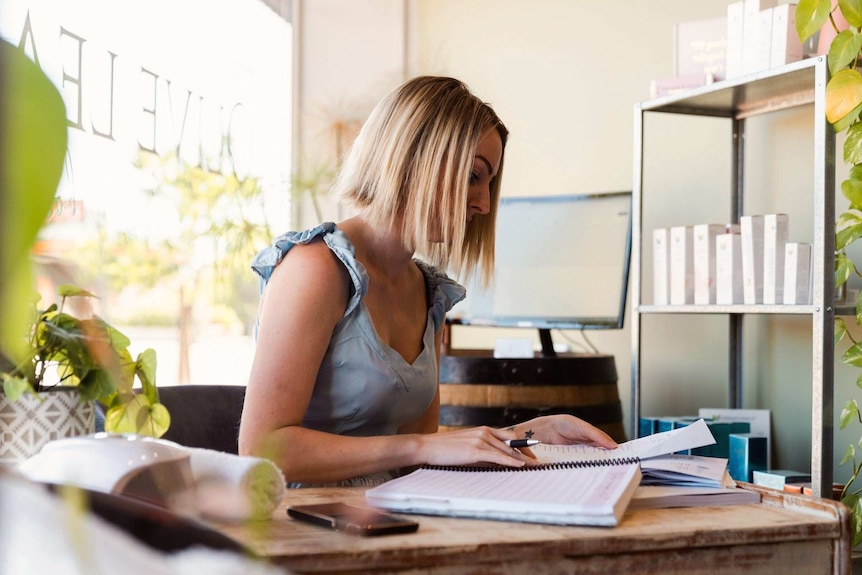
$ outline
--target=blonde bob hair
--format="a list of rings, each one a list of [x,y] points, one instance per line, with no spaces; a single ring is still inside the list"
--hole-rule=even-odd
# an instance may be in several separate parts
[[[374,109],[365,123],[346,158],[335,186],[335,192],[341,200],[364,215],[375,226],[388,227],[400,222],[399,235],[406,249],[417,253],[439,268],[448,269],[466,281],[479,266],[483,285],[487,284],[493,273],[496,216],[502,171],[502,157],[498,173],[490,182],[490,212],[486,215],[477,215],[466,223],[467,197],[477,146],[492,128],[500,135],[505,152],[508,131],[491,107],[472,94],[464,83],[454,78],[423,76],[408,81],[386,96]]]

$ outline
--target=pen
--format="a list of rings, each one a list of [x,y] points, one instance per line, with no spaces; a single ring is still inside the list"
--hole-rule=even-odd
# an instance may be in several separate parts
[[[507,446],[515,448],[528,447],[542,443],[538,440],[528,439],[516,439],[514,440],[504,440],[504,442]]]

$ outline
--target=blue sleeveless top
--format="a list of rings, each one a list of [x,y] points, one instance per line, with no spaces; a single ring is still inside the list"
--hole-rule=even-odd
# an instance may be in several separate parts
[[[426,411],[435,397],[438,381],[438,369],[435,346],[435,334],[442,328],[446,312],[465,297],[466,289],[433,267],[418,260],[414,260],[424,275],[428,302],[428,315],[421,354],[411,364],[379,338],[363,299],[368,287],[369,278],[363,265],[355,259],[355,249],[346,236],[334,223],[329,222],[303,232],[289,232],[277,238],[273,245],[259,252],[253,261],[252,268],[260,277],[261,295],[275,268],[293,246],[308,243],[319,236],[349,272],[351,283],[350,296],[344,315],[335,327],[320,368],[307,412],[302,423],[303,427],[341,435],[357,436],[394,435],[400,426],[416,420]],[[290,297],[290,294],[273,294],[267,297]]]

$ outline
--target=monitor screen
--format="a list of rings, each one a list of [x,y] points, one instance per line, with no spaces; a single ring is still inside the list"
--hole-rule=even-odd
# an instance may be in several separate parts
[[[449,321],[457,324],[548,329],[618,329],[623,327],[631,246],[631,190],[595,194],[502,198],[498,210],[494,280],[485,292],[476,281],[467,286],[467,298],[455,306],[449,315]]]

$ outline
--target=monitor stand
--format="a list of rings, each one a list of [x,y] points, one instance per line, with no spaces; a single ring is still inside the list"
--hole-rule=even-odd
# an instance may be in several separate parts
[[[557,355],[554,348],[551,332],[549,328],[538,328],[541,345],[541,357],[556,357]]]

